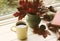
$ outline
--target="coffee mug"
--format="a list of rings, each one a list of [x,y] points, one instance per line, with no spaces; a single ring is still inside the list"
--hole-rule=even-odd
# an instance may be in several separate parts
[[[22,40],[27,39],[27,35],[28,27],[26,24],[27,23],[21,22],[17,22],[15,27],[12,27],[11,30],[17,33],[17,35],[18,39]]]

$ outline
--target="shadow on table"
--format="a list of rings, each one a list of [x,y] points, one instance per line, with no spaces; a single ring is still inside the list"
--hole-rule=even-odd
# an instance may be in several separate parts
[[[10,41],[27,41],[27,39],[25,40],[14,39],[12,40]]]

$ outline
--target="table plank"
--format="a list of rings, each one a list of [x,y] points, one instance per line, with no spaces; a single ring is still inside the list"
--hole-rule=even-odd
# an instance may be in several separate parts
[[[15,25],[15,23],[11,23],[11,24],[0,26],[0,41],[20,41],[22,40],[18,40],[17,37],[16,33],[11,31],[11,29],[10,31],[11,27]],[[50,30],[51,35],[49,36],[45,39],[44,40],[43,36],[35,34],[32,33],[31,28],[29,28],[28,31],[28,39],[23,41],[58,41],[55,39],[57,39],[55,34],[53,34]],[[41,24],[43,24],[42,21]],[[47,26],[46,25],[46,27],[47,27]]]

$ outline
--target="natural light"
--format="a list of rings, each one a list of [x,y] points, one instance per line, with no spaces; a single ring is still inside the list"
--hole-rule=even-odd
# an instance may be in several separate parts
[[[27,3],[26,4],[25,5],[23,4],[22,5],[24,5],[24,6],[22,6],[20,5],[21,3],[18,2],[23,0],[0,0],[0,41],[58,41],[57,39],[57,36],[60,36],[60,34],[58,35],[58,32],[54,33],[51,31],[50,30],[47,23],[51,23],[52,21],[46,21],[47,19],[44,19],[45,17],[44,15],[45,15],[45,13],[43,14],[42,15],[40,14],[41,11],[40,10],[41,8],[40,8],[40,5],[39,6],[38,8],[40,12],[38,12],[38,10],[36,9],[37,7],[35,8],[35,7],[33,7],[34,5],[33,2],[30,0],[32,3],[29,3],[25,0]],[[50,13],[54,13],[52,14],[53,15],[54,14],[55,16],[57,15],[55,15],[56,14],[58,13],[59,10],[60,10],[60,0],[43,0],[44,5],[43,6],[41,6],[43,8],[42,13],[44,11],[44,9],[46,10],[49,6],[53,6],[56,11],[56,12],[51,12],[48,10],[48,12],[46,14],[48,13],[48,15],[52,15]],[[39,30],[40,29],[40,27],[42,25],[44,26],[45,25],[46,29],[45,28],[42,28],[45,29],[47,32],[45,32],[49,34],[50,33],[51,35],[46,35],[44,36],[44,34],[42,35],[42,34],[41,35],[39,31],[41,31]],[[16,26],[19,25],[19,23],[20,21],[23,21],[23,22],[21,22],[21,25],[23,25],[23,23],[26,23],[24,24],[25,25],[25,28],[19,28],[19,26]],[[35,19],[31,17],[34,17],[34,16],[32,16],[32,15],[35,15],[33,13],[37,12],[38,17],[39,16],[40,19],[40,21],[36,18],[36,16],[35,16]],[[55,22],[54,18],[53,18],[53,21],[56,24],[57,23],[59,26],[57,26],[58,28],[57,29],[59,29],[58,31],[60,31],[59,27],[60,27],[60,23],[59,23],[59,20],[57,20],[58,21],[58,23],[57,22]],[[30,27],[30,25],[32,26],[33,25],[34,27],[38,27],[36,26],[38,21],[39,21],[39,24],[38,25],[39,26],[39,29],[37,28],[34,29],[34,28]],[[26,16],[24,17],[24,15],[25,13],[31,13],[31,15],[28,14],[26,14]],[[16,8],[19,7],[19,5],[24,8],[23,9],[20,8]],[[17,15],[17,16],[16,15],[14,16],[15,12],[16,14],[19,14],[19,15]],[[37,0],[33,0],[33,1],[39,2]],[[21,14],[21,17],[19,13],[21,13],[22,12],[23,14]],[[29,6],[26,6],[26,4],[31,6],[30,7]],[[36,5],[37,3],[35,3],[35,6],[38,6]],[[43,6],[47,7],[47,8],[44,8]],[[26,9],[29,9],[30,11],[26,10]],[[50,16],[49,17],[52,18],[52,16],[51,17]],[[18,19],[21,18],[21,20]],[[32,23],[31,23],[31,20],[32,20]],[[30,22],[30,24],[27,23]],[[53,25],[54,27],[57,27]],[[31,8],[33,9],[31,10]],[[29,20],[27,20],[29,18]],[[59,17],[58,19],[60,19]],[[32,19],[34,19],[33,21]],[[27,24],[26,26],[25,24]],[[34,32],[34,30],[36,31]],[[27,38],[26,40],[25,38]],[[30,17],[27,17],[30,16]],[[17,9],[19,9],[17,10]],[[19,11],[19,10],[21,10]],[[35,11],[35,10],[37,10]],[[58,15],[59,16],[59,14]],[[19,16],[17,17],[17,16]],[[57,17],[56,18],[57,19]],[[22,19],[22,18],[24,18]],[[50,19],[48,18],[48,19]],[[16,27],[18,27],[16,28]],[[27,27],[29,27],[27,28]],[[56,28],[55,29],[56,30]],[[27,29],[29,29],[27,30]],[[17,34],[19,34],[17,35]],[[23,2],[22,2],[23,3]],[[39,3],[40,4],[40,3]],[[32,5],[31,5],[32,4]],[[17,12],[17,13],[16,12]],[[49,12],[49,13],[48,12]],[[39,15],[40,14],[40,15]],[[16,17],[15,17],[16,16]],[[44,18],[43,17],[44,17]],[[31,20],[30,19],[31,19]],[[35,23],[36,23],[36,24]],[[59,24],[58,23],[59,23]],[[35,24],[35,25],[34,25]],[[24,27],[24,26],[23,26]],[[52,28],[52,27],[51,27]],[[43,30],[42,30],[43,31]],[[19,32],[18,32],[19,31]],[[34,33],[33,32],[34,32]],[[56,34],[57,34],[57,35]],[[60,40],[59,41],[60,41]]]

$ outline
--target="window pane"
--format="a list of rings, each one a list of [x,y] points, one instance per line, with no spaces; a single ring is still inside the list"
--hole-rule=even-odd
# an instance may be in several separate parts
[[[8,14],[12,14],[15,10],[16,12],[16,8],[18,5],[18,0],[0,0],[0,16],[1,16]]]
[[[60,0],[45,0],[44,4],[45,3],[47,5],[56,3],[60,3]]]

